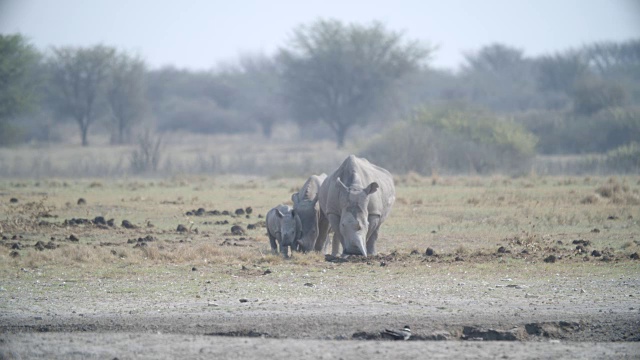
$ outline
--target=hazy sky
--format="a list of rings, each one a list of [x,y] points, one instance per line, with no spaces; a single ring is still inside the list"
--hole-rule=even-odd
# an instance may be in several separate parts
[[[188,1],[144,0],[0,0],[0,34],[22,32],[39,49],[65,45],[86,46],[102,43],[140,54],[153,68],[171,64],[178,67],[202,70],[213,68],[216,64],[235,60],[240,54],[262,52],[270,55],[286,43],[296,25],[309,23],[319,18],[335,18],[346,22],[369,23],[374,20],[380,20],[393,30],[404,31],[408,39],[416,39],[439,47],[431,62],[434,66],[455,69],[463,62],[463,54],[497,42],[523,49],[526,55],[533,56],[578,47],[584,44],[605,40],[622,41],[640,37],[640,0],[395,0],[391,1],[373,0],[366,1],[356,0],[194,0]]]

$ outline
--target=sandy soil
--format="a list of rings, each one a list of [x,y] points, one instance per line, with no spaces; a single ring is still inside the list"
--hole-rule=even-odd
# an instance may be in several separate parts
[[[29,273],[4,280],[0,297],[3,304],[0,314],[0,358],[124,359],[129,358],[171,359],[176,358],[297,358],[301,359],[398,358],[574,358],[613,359],[640,358],[640,303],[638,299],[640,279],[628,276],[602,277],[586,282],[561,275],[551,283],[546,279],[537,280],[499,279],[489,283],[472,276],[433,275],[432,291],[416,291],[414,284],[429,278],[398,272],[387,278],[379,278],[381,267],[362,264],[337,264],[309,276],[290,272],[289,267],[275,268],[272,274],[240,278],[247,288],[262,288],[273,281],[289,286],[283,293],[252,297],[261,292],[239,289],[221,290],[214,295],[198,295],[159,291],[165,282],[174,283],[181,277],[194,288],[223,287],[229,283],[219,282],[204,270],[195,276],[184,271],[145,279],[93,279],[68,281]],[[371,280],[346,287],[331,280],[332,275],[344,276],[352,265],[370,269]],[[387,341],[379,336],[386,327],[399,327],[410,323],[414,335],[410,341]],[[117,289],[137,287],[136,291],[118,294]]]

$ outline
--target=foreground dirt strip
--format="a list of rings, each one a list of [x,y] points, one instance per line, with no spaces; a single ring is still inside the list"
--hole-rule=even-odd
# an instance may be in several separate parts
[[[562,359],[637,359],[640,355],[640,343],[629,343],[560,342],[556,340],[541,342],[475,342],[379,341],[354,341],[247,338],[235,338],[208,336],[147,333],[32,333],[28,334],[5,334],[0,337],[0,359],[58,358],[71,359],[173,359],[182,358],[205,359],[274,359],[278,358],[313,359],[353,359],[357,358],[380,359],[428,358],[433,359],[457,358]]]

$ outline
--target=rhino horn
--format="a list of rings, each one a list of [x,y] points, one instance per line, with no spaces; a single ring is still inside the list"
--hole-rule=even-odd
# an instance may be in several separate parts
[[[283,218],[284,216],[284,214],[278,209],[276,209],[276,214],[279,218]]]

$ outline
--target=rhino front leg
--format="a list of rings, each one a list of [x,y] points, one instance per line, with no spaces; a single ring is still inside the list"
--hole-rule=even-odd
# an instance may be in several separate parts
[[[366,245],[367,249],[367,253],[370,255],[376,255],[375,244],[377,240],[378,236],[378,232],[380,225],[380,216],[374,215],[368,216],[369,224],[368,231],[367,233],[368,237]]]
[[[318,222],[318,236],[316,240],[315,247],[315,251],[324,251],[325,247],[328,240],[329,220],[323,215],[321,215]]]
[[[272,251],[273,254],[277,254],[277,247],[276,238],[269,234],[268,234],[270,242],[270,244]]]
[[[337,257],[339,250],[341,244],[344,250],[343,237],[340,231],[340,216],[333,214],[327,215],[331,227],[334,231],[334,235],[332,243],[332,255]]]

